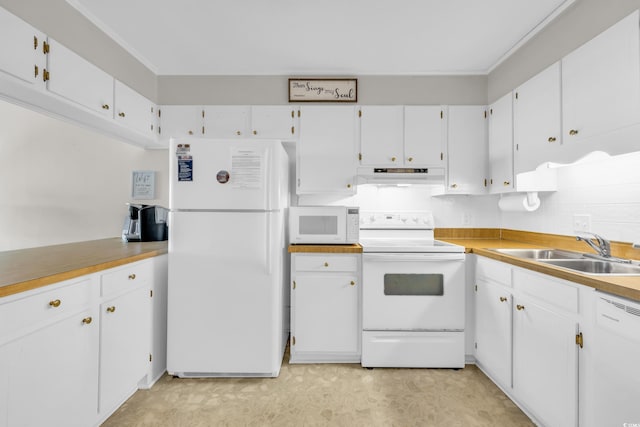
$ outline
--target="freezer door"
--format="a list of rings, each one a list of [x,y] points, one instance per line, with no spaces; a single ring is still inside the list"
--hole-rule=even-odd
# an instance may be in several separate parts
[[[168,372],[183,376],[235,375],[258,376],[275,376],[279,372],[284,348],[284,341],[283,258],[285,248],[283,218],[283,212],[258,213],[252,212],[170,212],[168,313]]]
[[[175,210],[277,210],[286,206],[288,191],[287,160],[286,153],[279,140],[228,140],[191,138],[189,139],[172,139],[170,151],[170,209]]]

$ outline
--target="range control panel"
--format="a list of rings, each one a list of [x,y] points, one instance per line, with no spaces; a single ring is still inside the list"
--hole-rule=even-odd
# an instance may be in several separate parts
[[[432,212],[424,211],[360,211],[360,229],[434,229],[434,220]]]

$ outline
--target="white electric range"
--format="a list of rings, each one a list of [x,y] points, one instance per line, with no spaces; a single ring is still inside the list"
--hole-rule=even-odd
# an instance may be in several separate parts
[[[406,211],[402,212],[360,212],[360,242],[363,247],[363,312],[362,365],[366,367],[388,367],[459,368],[464,367],[465,290],[464,247],[435,240],[433,214],[423,211]]]

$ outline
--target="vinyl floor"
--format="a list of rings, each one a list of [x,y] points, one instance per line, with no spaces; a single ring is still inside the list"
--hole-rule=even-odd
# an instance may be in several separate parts
[[[106,427],[148,426],[159,427],[243,426],[431,426],[437,427],[502,426],[516,427],[534,425],[521,410],[474,365],[468,365],[462,370],[442,369],[395,369],[386,368],[366,369],[357,364],[289,364],[287,353],[279,378],[181,379],[165,375],[149,390],[139,390],[102,425]]]

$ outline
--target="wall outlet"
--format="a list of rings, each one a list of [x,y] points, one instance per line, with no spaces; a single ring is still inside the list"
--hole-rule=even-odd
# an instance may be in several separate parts
[[[573,226],[574,232],[591,232],[591,216],[587,214],[573,214]]]

